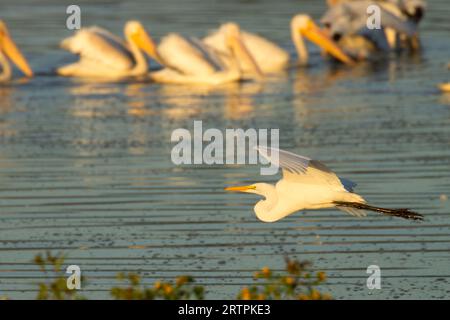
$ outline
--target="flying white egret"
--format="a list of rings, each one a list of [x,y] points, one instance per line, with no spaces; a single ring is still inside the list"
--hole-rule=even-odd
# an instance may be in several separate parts
[[[8,58],[27,76],[33,76],[33,72],[29,66],[27,61],[23,56],[9,34],[8,30],[5,23],[0,19],[0,65],[1,69],[0,78],[0,82],[6,81],[11,79],[12,75],[12,69],[9,63]]]
[[[364,210],[375,211],[387,215],[416,220],[423,220],[423,216],[408,209],[390,209],[371,206],[359,195],[352,191],[357,184],[349,180],[341,178],[320,162],[289,152],[272,148],[259,147],[257,149],[261,155],[275,165],[282,168],[283,178],[274,185],[265,183],[257,183],[250,185],[224,188],[228,191],[235,191],[258,194],[266,198],[256,203],[254,210],[258,218],[265,222],[275,222],[297,211],[308,209],[337,208],[355,216],[366,216]]]
[[[240,29],[237,25],[230,24],[224,30],[224,46],[230,53],[225,63],[221,59],[218,52],[211,47],[194,38],[187,38],[175,33],[171,33],[162,38],[157,48],[158,53],[162,59],[165,68],[159,71],[151,72],[150,76],[154,81],[163,83],[184,84],[222,84],[228,82],[238,81],[242,79],[242,73],[239,67],[240,64],[247,66],[247,71],[257,78],[262,77],[262,73],[246,46],[242,40]]]
[[[346,64],[353,64],[352,59],[341,50],[314,22],[310,16],[303,14],[297,14],[291,20],[291,37],[296,49],[299,63],[305,66],[308,62],[309,56],[304,37],[338,60]],[[290,56],[288,52],[273,42],[261,36],[247,31],[241,30],[241,39],[258,66],[263,73],[272,73],[281,71],[285,69],[289,66]],[[227,30],[230,28],[239,28],[238,24],[229,22],[222,25],[215,31],[202,39],[203,43],[217,51],[219,53],[219,57],[225,64],[229,64],[230,54],[230,50],[225,41]],[[246,60],[239,60],[239,64],[242,71],[246,74],[252,75],[251,65]]]
[[[62,76],[83,77],[120,78],[144,75],[148,73],[148,64],[146,59],[141,50],[157,61],[161,61],[157,53],[155,44],[139,21],[128,21],[124,28],[125,42],[121,39],[103,28],[96,27],[82,28],[72,36],[61,41],[61,47],[75,54],[81,55],[78,62],[61,67],[57,69],[57,73]]]

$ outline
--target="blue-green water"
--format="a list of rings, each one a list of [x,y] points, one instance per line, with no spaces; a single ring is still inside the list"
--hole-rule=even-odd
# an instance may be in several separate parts
[[[58,41],[72,33],[65,29],[65,2],[53,0],[36,2],[3,0],[0,5],[0,15],[8,24],[13,36],[38,74],[29,82],[17,80],[0,88],[0,294],[16,298],[34,298],[41,274],[31,261],[36,253],[51,250],[69,253],[67,263],[79,265],[88,280],[81,293],[91,298],[106,298],[110,287],[117,284],[115,274],[120,271],[140,271],[150,282],[189,273],[209,288],[208,298],[233,298],[241,286],[252,283],[253,272],[263,266],[282,269],[285,256],[312,260],[316,267],[327,272],[329,279],[323,289],[339,299],[350,298],[373,299],[446,298],[450,291],[450,200],[444,200],[450,193],[450,95],[439,93],[435,85],[448,79],[450,8],[446,0],[429,1],[429,9],[420,31],[424,50],[418,55],[392,56],[381,62],[361,64],[352,69],[329,66],[312,47],[312,65],[306,69],[298,69],[260,83],[233,84],[214,88],[158,85],[151,83],[97,83],[58,78],[49,74],[53,67],[72,61],[73,57],[58,48]],[[194,120],[203,120],[204,128],[280,128],[281,147],[325,162],[339,174],[358,182],[357,191],[377,206],[409,207],[424,214],[427,220],[419,223],[372,214],[362,220],[335,210],[299,212],[275,224],[264,224],[256,219],[252,207],[258,198],[248,195],[223,193],[223,186],[275,180],[258,176],[258,166],[174,166],[170,160],[170,135],[175,128],[192,128]],[[289,20],[297,12],[307,12],[317,19],[325,9],[324,1],[129,1],[80,1],[83,26],[97,24],[121,35],[123,23],[129,19],[139,19],[156,39],[172,30],[199,37],[219,23],[234,20],[250,31],[259,32],[293,52],[289,34]],[[369,291],[366,287],[366,268],[372,264],[380,265],[382,272],[382,290]]]

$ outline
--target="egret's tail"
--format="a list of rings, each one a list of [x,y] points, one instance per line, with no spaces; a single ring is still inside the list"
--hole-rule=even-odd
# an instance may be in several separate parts
[[[354,208],[360,210],[366,210],[378,212],[386,215],[404,218],[404,219],[417,220],[424,220],[422,215],[404,208],[395,209],[391,209],[371,206],[364,203],[355,202],[351,202],[335,201],[334,203],[337,207],[348,208]]]

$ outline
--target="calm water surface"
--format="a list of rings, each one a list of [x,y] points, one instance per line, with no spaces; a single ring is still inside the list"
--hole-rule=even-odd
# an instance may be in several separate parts
[[[322,61],[317,49],[313,48],[310,68],[290,71],[261,83],[243,83],[212,88],[156,85],[149,83],[99,83],[57,78],[50,75],[52,68],[74,60],[72,56],[58,49],[58,41],[72,33],[64,29],[66,1],[1,0],[0,17],[7,21],[14,37],[38,74],[32,81],[15,80],[12,84],[0,86],[0,293],[15,298],[34,298],[41,274],[31,261],[34,255],[45,250],[62,251],[69,255],[67,263],[79,265],[89,281],[84,286],[83,294],[91,298],[106,298],[118,271],[140,271],[148,280],[170,279],[179,274],[191,274],[209,288],[208,298],[233,298],[241,286],[252,283],[253,272],[266,265],[276,270],[282,270],[285,256],[311,260],[330,277],[324,289],[336,298],[380,299],[446,298],[450,291],[450,203],[444,196],[450,196],[450,97],[434,89],[437,83],[449,80],[446,65],[450,58],[449,21],[450,8],[446,0],[429,0],[429,11],[422,26],[423,54],[393,56],[381,62],[361,64],[353,69],[332,66]],[[299,212],[273,225],[257,221],[252,208],[258,197],[223,193],[223,186],[273,180],[277,177],[258,177],[258,166],[195,166],[175,167],[170,160],[170,132],[181,127],[192,129],[194,120],[203,120],[204,128],[280,128],[280,147],[322,160],[341,175],[358,182],[358,191],[377,206],[412,207],[426,216],[425,222],[418,223],[371,214],[363,220],[332,210]],[[121,34],[123,22],[131,18],[141,20],[156,39],[170,31],[200,36],[220,22],[235,20],[245,28],[265,35],[293,51],[288,32],[289,19],[296,12],[307,12],[317,19],[325,9],[323,1],[161,1],[111,1],[81,1],[83,25],[97,24]],[[382,268],[382,289],[375,292],[366,289],[366,268],[373,263]]]

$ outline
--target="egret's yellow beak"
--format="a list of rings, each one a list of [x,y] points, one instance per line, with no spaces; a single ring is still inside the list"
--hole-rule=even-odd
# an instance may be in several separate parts
[[[257,188],[253,185],[246,185],[248,186],[243,186],[227,187],[223,190],[228,191],[230,191],[245,192],[249,190],[253,190]]]
[[[304,26],[299,30],[302,35],[309,40],[340,61],[348,65],[354,65],[355,63],[352,58],[339,48],[335,42],[331,39],[310,19],[306,24],[306,26]]]
[[[25,75],[30,77],[34,75],[27,61],[22,54],[10,36],[5,28],[0,28],[0,48],[6,55]]]
[[[158,55],[157,47],[153,40],[152,39],[145,30],[144,28],[140,29],[132,35],[131,36],[135,44],[153,59],[162,65],[163,61],[159,54]]]

